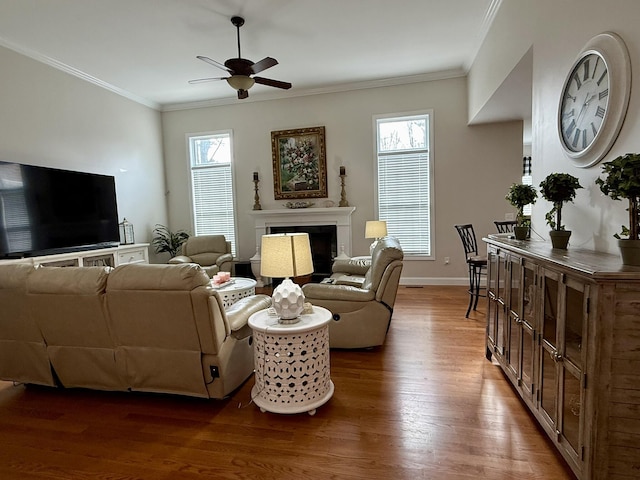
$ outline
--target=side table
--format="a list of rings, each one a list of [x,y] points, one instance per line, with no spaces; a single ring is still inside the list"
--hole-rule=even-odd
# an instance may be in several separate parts
[[[262,412],[285,413],[291,414],[305,412],[314,415],[317,408],[327,402],[334,393],[334,385],[330,378],[329,323],[332,317],[330,310],[314,305],[312,313],[300,315],[300,321],[294,324],[279,324],[277,316],[272,309],[264,310],[254,313],[247,322],[254,332],[254,350],[255,384],[251,393],[252,399],[260,408]]]
[[[227,308],[240,299],[249,296],[255,295],[255,291],[256,281],[249,278],[231,277],[231,281],[227,284],[221,287],[215,287],[212,282],[212,286],[218,293],[223,302],[223,308]]]

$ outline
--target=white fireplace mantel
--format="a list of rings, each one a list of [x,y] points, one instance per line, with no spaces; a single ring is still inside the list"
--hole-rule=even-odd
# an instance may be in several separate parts
[[[256,246],[260,246],[262,235],[269,233],[269,227],[294,226],[304,226],[335,225],[337,232],[337,245],[340,253],[343,250],[346,255],[351,256],[351,216],[357,207],[334,207],[324,208],[320,207],[318,208],[290,209],[285,208],[277,210],[254,210],[248,213],[254,217],[255,223]]]

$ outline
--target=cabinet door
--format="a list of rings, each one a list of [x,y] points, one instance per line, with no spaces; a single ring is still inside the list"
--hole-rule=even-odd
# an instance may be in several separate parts
[[[497,249],[494,247],[490,247],[488,251],[487,292],[488,301],[487,308],[487,358],[490,359],[492,354],[495,349],[495,342],[497,327],[497,274],[498,270],[497,257]]]
[[[559,367],[558,362],[558,327],[560,307],[560,275],[556,272],[545,269],[542,275],[541,297],[542,315],[540,320],[539,345],[539,356],[538,407],[548,425],[555,431],[557,422],[558,390]]]
[[[589,286],[568,277],[564,285],[564,318],[559,330],[559,342],[560,388],[558,429],[559,441],[568,453],[578,462],[582,460],[582,455],[584,422],[583,407],[585,399],[584,378],[584,367],[586,360],[586,352],[583,346],[587,337],[589,297]]]
[[[538,297],[537,266],[524,258],[522,265],[522,294],[521,299],[522,343],[521,386],[524,397],[531,402],[535,393],[534,385],[535,365],[536,327],[535,307]]]
[[[487,277],[488,287],[487,321],[487,346],[486,355],[489,360],[494,354],[496,360],[504,365],[506,319],[505,294],[506,271],[505,252],[495,248],[490,248],[488,252],[488,273]]]
[[[519,386],[521,379],[521,365],[522,323],[520,307],[521,303],[521,258],[514,255],[508,255],[506,261],[506,291],[507,297],[506,302],[508,323],[506,331],[507,345],[507,352],[506,356],[508,372]]]

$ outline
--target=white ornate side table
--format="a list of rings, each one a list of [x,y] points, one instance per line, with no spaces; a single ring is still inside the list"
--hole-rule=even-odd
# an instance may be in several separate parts
[[[232,277],[228,283],[221,287],[215,287],[212,282],[212,287],[217,290],[218,293],[223,302],[223,306],[225,309],[242,298],[249,296],[255,295],[256,281],[250,278]]]
[[[272,309],[255,312],[247,321],[254,334],[254,350],[255,384],[251,393],[253,401],[264,411],[289,414],[305,412],[314,415],[317,408],[327,402],[334,393],[334,385],[330,378],[329,323],[332,317],[331,312],[324,308],[313,305],[313,313],[300,315],[300,321],[294,324],[280,324]]]

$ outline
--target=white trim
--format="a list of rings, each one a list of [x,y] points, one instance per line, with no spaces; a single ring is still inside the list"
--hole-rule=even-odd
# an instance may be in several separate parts
[[[22,46],[17,45],[1,37],[0,38],[0,45],[6,48],[33,59],[39,62],[88,82],[128,99],[156,110],[160,110],[162,106],[158,103],[139,96],[103,81],[71,66]]]
[[[403,85],[463,77],[467,74],[466,70],[460,69],[452,69],[431,73],[357,82],[331,85],[315,88],[296,88],[285,91],[275,91],[256,95],[252,94],[249,98],[242,100],[243,103],[257,102],[316,95],[336,93],[356,90]],[[174,111],[237,104],[237,97],[226,97],[194,102],[188,102],[163,105],[161,111]]]

